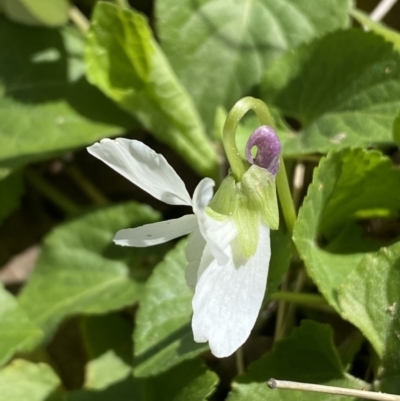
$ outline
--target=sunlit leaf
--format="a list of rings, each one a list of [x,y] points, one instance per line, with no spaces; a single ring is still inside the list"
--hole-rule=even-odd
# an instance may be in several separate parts
[[[14,21],[30,25],[42,25],[55,26],[64,25],[68,20],[70,4],[68,0],[1,0],[0,4],[7,16]]]
[[[397,216],[400,205],[400,192],[392,189],[400,187],[400,173],[388,158],[381,155],[380,152],[356,149],[330,153],[327,158],[322,159],[318,168],[314,174],[313,181],[299,213],[294,232],[294,240],[300,255],[306,265],[308,272],[331,305],[340,310],[337,297],[338,290],[345,282],[351,271],[355,268],[366,253],[377,251],[384,242],[373,240],[373,234],[368,235],[368,228],[363,229],[363,224],[367,227],[370,218],[389,218]]]
[[[45,364],[36,364],[23,360],[14,360],[11,364],[4,368],[0,372],[0,401],[8,401],[12,400],[19,401],[64,401],[64,393],[61,387],[60,380],[49,366]]]
[[[372,344],[379,355],[383,360],[383,369],[381,373],[383,380],[381,387],[382,391],[398,393],[400,389],[399,383],[400,377],[400,364],[398,353],[400,348],[399,329],[399,323],[400,313],[399,309],[400,299],[400,243],[384,248],[375,254],[365,256],[348,277],[347,281],[339,289],[339,302],[343,316],[357,326]]]
[[[39,327],[38,327],[30,321],[24,311],[19,307],[16,299],[0,284],[0,365],[2,365],[10,359],[15,352],[28,351],[35,347],[42,337],[42,332]],[[0,391],[0,400],[1,396],[2,391]]]
[[[130,116],[122,111],[104,96],[99,90],[88,84],[84,76],[85,67],[82,60],[83,44],[84,39],[79,32],[68,27],[61,30],[27,27],[13,23],[0,16],[0,45],[3,50],[0,55],[0,164],[6,167],[20,165],[35,160],[41,160],[93,142],[107,136],[114,136],[138,125]]]
[[[35,270],[20,296],[20,304],[27,312],[28,316],[48,333],[52,332],[60,321],[67,316],[80,313],[100,314],[136,303],[142,294],[144,283],[151,271],[151,267],[161,258],[163,248],[133,248],[116,246],[112,241],[115,233],[120,229],[156,221],[160,214],[145,206],[132,202],[88,213],[56,228],[46,239]]]
[[[147,284],[145,294],[140,304],[134,336],[135,349],[134,366],[134,372],[136,376],[148,376],[157,374],[171,368],[186,359],[192,358],[209,348],[206,344],[199,344],[194,342],[191,327],[191,301],[193,294],[185,282],[184,272],[187,262],[184,251],[186,246],[186,241],[181,241],[177,247],[157,266]]]
[[[392,127],[393,121],[400,107],[400,54],[394,50],[392,45],[374,33],[354,30],[348,30],[329,34],[308,44],[300,47],[288,53],[274,64],[265,74],[263,86],[263,98],[269,104],[279,109],[284,116],[295,120],[302,126],[298,133],[293,132],[284,144],[284,154],[297,154],[319,152],[324,153],[333,148],[356,146],[384,145],[392,143]]]
[[[136,118],[158,139],[175,149],[196,171],[206,175],[215,175],[216,163],[216,153],[205,133],[202,122],[189,95],[181,84],[155,40],[145,17],[140,13],[118,7],[108,3],[100,2],[95,8],[90,31],[88,37],[86,57],[89,80]]]
[[[207,126],[211,130],[216,109],[220,104],[229,109],[241,97],[248,94],[260,83],[263,72],[276,59],[287,50],[326,32],[346,27],[349,21],[348,14],[351,2],[347,0],[325,0],[322,8],[317,0],[254,0],[246,1],[224,0],[182,0],[178,2],[171,0],[157,0],[156,5],[156,20],[162,46],[175,71],[191,94]]]
[[[360,389],[367,389],[367,384],[356,379],[344,371],[333,343],[332,331],[329,326],[310,321],[303,321],[300,327],[295,329],[291,336],[277,343],[272,351],[250,366],[248,373],[236,379],[233,385],[233,390],[227,401],[243,401],[247,400],[258,401],[289,401],[296,400],[325,401],[332,400],[332,395],[327,395],[294,391],[273,390],[269,389],[266,383],[270,378],[336,386]],[[336,396],[334,400],[343,401],[356,400],[353,398]]]

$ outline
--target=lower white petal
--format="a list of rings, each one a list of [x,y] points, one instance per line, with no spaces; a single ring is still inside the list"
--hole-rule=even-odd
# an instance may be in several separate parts
[[[187,234],[191,232],[197,228],[197,220],[195,214],[190,214],[177,219],[175,219],[149,224],[139,227],[130,229],[126,229],[118,231],[114,238],[114,242],[118,245],[137,247],[145,247],[159,244]]]
[[[231,219],[227,219],[222,221],[210,217],[206,212],[206,208],[211,200],[213,195],[214,181],[209,178],[205,178],[198,184],[194,192],[193,199],[193,210],[197,217],[200,231],[207,243],[211,252],[220,264],[225,264],[228,260],[228,256],[224,250],[233,239],[236,235],[236,229]]]
[[[229,261],[224,265],[218,264],[216,260],[209,257],[209,250],[205,249],[199,271],[199,276],[192,304],[194,310],[192,325],[195,341],[200,342],[209,341],[209,345],[213,354],[218,357],[227,357],[237,350],[248,338],[257,318],[265,292],[270,258],[270,245],[269,228],[261,223],[259,230],[259,240],[256,253],[252,258],[246,259],[242,256],[236,239],[227,247],[226,251],[229,256]]]
[[[198,228],[190,234],[187,246],[185,252],[186,257],[188,264],[185,270],[185,276],[187,285],[194,291],[197,281],[197,276],[200,263],[202,256],[206,243]]]

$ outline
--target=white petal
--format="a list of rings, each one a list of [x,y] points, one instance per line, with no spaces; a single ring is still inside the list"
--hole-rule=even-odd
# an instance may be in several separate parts
[[[105,139],[87,148],[88,152],[102,161],[136,185],[157,199],[169,204],[178,205],[191,205],[191,200],[184,183],[162,155],[157,153],[141,142],[124,138],[119,138],[115,140]]]
[[[185,270],[185,276],[187,285],[194,291],[197,281],[197,276],[200,263],[202,256],[206,243],[198,228],[190,234],[187,246],[185,252],[186,257],[188,264]]]
[[[145,247],[155,245],[166,242],[172,239],[188,234],[197,228],[197,220],[194,214],[190,214],[177,219],[168,220],[146,225],[139,227],[130,229],[126,229],[118,231],[114,238],[114,242],[118,245],[137,247]]]
[[[200,342],[209,341],[209,345],[213,354],[218,357],[227,357],[237,350],[248,338],[257,318],[265,292],[270,256],[270,245],[269,228],[260,223],[258,248],[254,256],[246,260],[240,253],[236,238],[228,247],[229,261],[226,265],[221,266],[215,260],[209,261],[206,248],[203,255],[206,261],[203,267],[203,258],[199,271],[200,276],[196,288],[192,304],[194,313],[192,325],[195,341]]]
[[[197,186],[194,192],[193,199],[193,210],[197,217],[200,231],[207,243],[211,252],[217,260],[219,264],[223,264],[227,263],[229,258],[225,251],[226,246],[230,243],[237,234],[233,222],[229,219],[222,221],[217,220],[209,216],[205,210],[212,198],[213,194],[213,188],[215,184],[213,180],[209,178],[204,178]]]

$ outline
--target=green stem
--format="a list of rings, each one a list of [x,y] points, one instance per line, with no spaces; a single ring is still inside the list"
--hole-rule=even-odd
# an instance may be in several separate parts
[[[73,215],[77,214],[80,210],[79,206],[69,199],[61,192],[46,181],[38,174],[31,170],[25,170],[25,175],[29,182],[40,192],[55,204],[68,215]]]
[[[301,304],[328,304],[324,297],[318,294],[304,293],[291,292],[285,291],[280,291],[272,294],[271,299],[275,300],[279,300],[296,303]]]
[[[275,129],[274,125],[274,121],[269,109],[265,103],[259,99],[251,97],[244,97],[236,103],[228,114],[223,131],[223,143],[228,160],[234,176],[237,181],[240,181],[243,175],[247,170],[240,156],[236,145],[235,138],[236,130],[240,121],[247,112],[251,110],[257,115],[261,125],[267,125]],[[291,235],[293,232],[294,224],[296,220],[296,214],[286,173],[285,165],[282,156],[280,159],[280,167],[276,179],[277,190],[284,218],[288,229]]]
[[[69,165],[66,170],[69,175],[86,195],[90,199],[95,203],[100,206],[104,206],[109,204],[109,200],[82,174],[82,172],[74,166]]]
[[[244,347],[239,347],[235,353],[236,361],[237,375],[241,375],[245,373],[244,355],[243,348]]]

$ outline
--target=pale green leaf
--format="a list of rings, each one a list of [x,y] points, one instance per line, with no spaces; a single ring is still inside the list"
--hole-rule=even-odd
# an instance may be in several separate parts
[[[302,382],[360,389],[367,389],[368,385],[345,373],[334,345],[332,331],[329,326],[310,321],[303,321],[300,327],[295,329],[290,337],[280,341],[274,346],[273,350],[251,365],[248,372],[236,379],[233,385],[233,390],[227,401],[243,401],[247,400],[258,401],[290,401],[294,400],[305,401],[343,401],[354,400],[354,398],[309,393],[305,392],[274,390],[269,389],[266,383],[269,378],[298,381]]]
[[[193,97],[198,108],[209,129],[212,128],[216,108],[221,105],[229,109],[240,98],[248,94],[260,83],[263,71],[276,59],[287,50],[326,32],[348,26],[348,14],[351,4],[349,0],[325,0],[322,8],[319,0],[249,0],[245,1],[225,0],[179,0],[157,0],[156,5],[156,19],[162,46],[178,76]]]
[[[75,29],[65,28],[61,30],[27,27],[13,23],[0,16],[0,46],[3,50],[0,55],[0,143],[0,163],[6,167],[19,165],[35,160],[45,159],[72,149],[92,143],[106,136],[114,136],[138,125],[128,114],[122,111],[103,95],[99,90],[88,84],[84,76],[85,67],[82,60],[83,44],[84,38]]]
[[[392,44],[373,33],[354,30],[348,30],[332,33],[289,52],[274,64],[265,74],[263,85],[263,99],[268,104],[279,109],[284,116],[297,120],[301,126],[300,132],[288,136],[284,143],[283,152],[288,155],[317,152],[324,153],[333,148],[356,146],[384,145],[392,143],[392,124],[400,105],[400,54],[394,50]]]
[[[363,231],[361,222],[373,218],[387,218],[396,216],[400,205],[400,192],[392,189],[400,187],[400,173],[388,158],[383,156],[379,152],[356,149],[330,153],[327,158],[322,159],[318,168],[314,174],[313,181],[299,213],[295,226],[293,238],[300,256],[304,260],[307,270],[329,303],[339,311],[337,292],[352,270],[356,268],[365,253],[378,250],[383,243],[375,241]]]
[[[0,284],[0,365],[2,365],[6,362],[17,352],[28,351],[37,345],[42,337],[42,331],[30,321],[24,311],[19,307],[16,299]],[[1,398],[1,390],[0,392],[0,400]]]
[[[160,140],[175,149],[196,171],[206,175],[215,175],[217,162],[216,153],[205,133],[202,122],[189,95],[181,84],[155,40],[145,17],[138,12],[118,7],[108,3],[100,2],[95,8],[90,31],[88,37],[86,56],[88,77],[91,82],[97,86],[106,94],[139,120],[143,126]]]
[[[193,294],[186,284],[184,276],[184,270],[187,264],[185,253],[186,241],[181,241],[155,269],[153,274],[146,285],[146,291],[139,308],[134,335],[135,350],[134,363],[134,372],[136,376],[143,377],[158,374],[176,365],[184,360],[189,359],[208,349],[207,344],[199,344],[194,342],[190,323],[192,314],[191,301]]]
[[[151,268],[162,256],[163,247],[140,248],[120,247],[111,242],[115,234],[120,229],[142,225],[156,220],[160,215],[147,206],[132,202],[91,212],[59,226],[47,236],[37,266],[20,296],[20,304],[27,312],[28,316],[48,333],[52,333],[56,326],[64,317],[79,313],[92,314],[100,314],[136,303],[141,296],[145,280],[151,272]]]
[[[11,364],[4,368],[0,372],[0,401],[64,401],[64,393],[61,387],[60,380],[49,366],[45,364],[36,364],[23,360],[14,360]]]
[[[382,357],[385,349],[385,343],[390,327],[393,323],[396,310],[396,305],[399,301],[400,287],[400,248],[399,243],[387,248],[384,248],[375,254],[365,256],[356,268],[351,273],[339,290],[339,301],[343,316],[357,326],[369,340],[374,347],[378,354]]]
[[[68,0],[1,0],[0,4],[4,12],[11,20],[29,25],[40,25],[55,26],[64,25],[68,20],[70,4]]]

